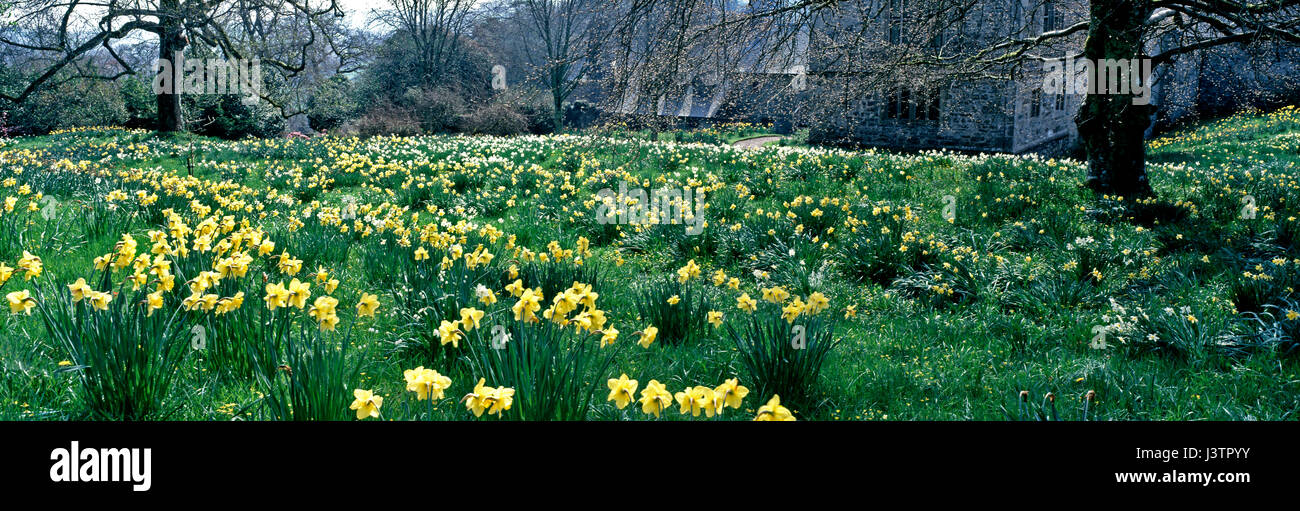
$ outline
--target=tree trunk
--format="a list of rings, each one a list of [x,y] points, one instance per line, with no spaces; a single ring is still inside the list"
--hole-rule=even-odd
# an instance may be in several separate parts
[[[1098,193],[1129,198],[1149,197],[1153,193],[1145,171],[1145,132],[1150,124],[1152,106],[1134,104],[1134,92],[1126,87],[1127,95],[1099,88],[1087,96],[1075,119],[1082,146],[1086,153],[1089,165],[1086,186]],[[1091,0],[1089,33],[1084,48],[1084,57],[1092,62],[1098,71],[1105,60],[1130,62],[1142,58],[1141,27],[1153,10],[1150,0]],[[1088,78],[1090,88],[1096,86],[1103,72],[1096,72]]]
[[[553,118],[554,130],[556,134],[562,133],[564,129],[563,118],[563,99],[559,93],[555,92],[553,95]]]
[[[172,83],[172,89],[156,94],[158,122],[157,128],[160,133],[184,131],[184,123],[181,106],[181,98],[183,90],[183,84],[174,82],[174,77],[179,75],[178,70],[183,68],[184,62],[176,58],[176,54],[183,51],[187,43],[181,21],[176,18],[165,18],[163,22],[163,31],[160,35],[159,52],[159,59],[167,59],[172,60],[171,72],[174,74],[167,80]],[[178,12],[179,8],[179,0],[166,0],[162,2],[163,8]],[[155,71],[161,72],[167,68],[163,68]]]

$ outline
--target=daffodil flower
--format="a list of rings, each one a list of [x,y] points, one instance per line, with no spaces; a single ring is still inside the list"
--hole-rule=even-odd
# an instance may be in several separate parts
[[[643,413],[648,414],[653,414],[657,419],[662,411],[672,404],[673,397],[662,383],[652,379],[641,392],[641,397],[640,401]]]
[[[375,394],[368,390],[356,389],[354,392],[354,402],[350,405],[350,409],[356,411],[357,420],[361,420],[367,418],[379,418],[379,411],[383,401],[383,397]]]
[[[656,338],[658,332],[658,328],[653,326],[647,326],[646,328],[636,333],[640,338],[638,344],[643,348],[649,348]]]
[[[765,405],[760,407],[754,420],[757,421],[795,421],[796,419],[790,411],[790,410],[780,404],[780,400],[779,395],[774,395]]]
[[[634,398],[634,394],[638,386],[637,380],[628,378],[624,372],[618,379],[610,378],[607,383],[610,391],[607,401],[614,401],[618,409],[624,409]]]

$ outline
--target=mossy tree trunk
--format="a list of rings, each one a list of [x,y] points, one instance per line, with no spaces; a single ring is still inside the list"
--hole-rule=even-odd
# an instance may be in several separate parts
[[[1134,104],[1135,94],[1116,94],[1096,89],[1093,94],[1088,94],[1075,120],[1089,165],[1086,186],[1098,193],[1128,198],[1147,197],[1153,193],[1145,172],[1145,133],[1151,122],[1152,106]],[[1143,49],[1141,39],[1142,26],[1154,10],[1151,0],[1092,0],[1090,6],[1090,25],[1083,56],[1096,64],[1106,59],[1129,61],[1142,58]]]

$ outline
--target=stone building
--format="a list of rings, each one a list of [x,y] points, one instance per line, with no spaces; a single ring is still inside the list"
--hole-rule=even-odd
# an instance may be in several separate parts
[[[1074,118],[1085,97],[1083,92],[1044,90],[1042,63],[1024,62],[1013,79],[949,79],[938,85],[906,75],[865,91],[836,77],[836,65],[818,53],[818,41],[804,29],[794,37],[782,37],[776,50],[757,48],[742,50],[728,70],[709,69],[699,75],[683,77],[676,91],[653,101],[628,101],[617,111],[671,117],[688,126],[719,120],[745,120],[772,124],[779,133],[806,127],[811,143],[868,146],[907,150],[946,149],[976,152],[1033,153],[1055,156],[1072,153],[1079,139]],[[1205,115],[1218,115],[1251,106],[1263,108],[1294,102],[1300,90],[1298,50],[1272,49],[1261,68],[1256,58],[1248,66],[1245,49],[1229,47],[1187,55],[1159,68],[1145,85],[1151,87],[1150,99],[1158,108],[1153,130]],[[1003,38],[1030,38],[1079,23],[1087,16],[1087,3],[1080,0],[983,0],[942,31],[915,29],[902,0],[860,0],[860,4],[882,8],[878,15],[823,20],[819,31],[865,34],[865,53],[892,45],[924,43],[941,52],[950,44],[981,48]],[[1078,31],[1056,48],[1061,58],[1081,52],[1084,34]],[[1157,54],[1172,42],[1155,40],[1147,53]]]
[[[1027,64],[1017,71],[1015,79],[979,78],[975,79],[951,78],[939,84],[911,83],[901,77],[896,84],[862,94],[844,94],[831,85],[831,94],[857,98],[839,108],[819,108],[826,113],[815,123],[808,123],[812,142],[857,144],[909,150],[942,148],[966,151],[1020,153],[1035,152],[1056,155],[1068,152],[1078,139],[1073,117],[1084,96],[1043,91],[1042,66]],[[1003,37],[1025,38],[1060,29],[1081,19],[1083,4],[1061,0],[984,0],[978,8],[965,12],[964,17],[933,36],[934,30],[922,33],[936,53],[950,51],[949,45],[986,46]],[[908,33],[908,20],[901,0],[885,0],[885,9],[875,29],[889,45],[907,44],[919,36]]]
[[[1080,94],[1043,94],[1041,76],[1029,69],[1016,80],[954,80],[941,86],[911,87],[903,81],[873,91],[846,90],[835,77],[834,65],[820,63],[815,41],[806,32],[783,38],[779,49],[758,50],[762,57],[743,52],[736,58],[734,66],[723,73],[712,71],[684,79],[675,94],[667,94],[655,103],[655,115],[679,118],[686,126],[714,120],[745,120],[772,124],[780,132],[803,128],[810,128],[810,141],[827,144],[874,146],[908,150],[942,148],[969,151],[1066,153],[1077,137],[1072,116],[1083,100]],[[1074,12],[1064,6],[1065,0],[985,0],[986,9],[971,12],[947,32],[962,32],[965,44],[980,44],[980,36],[1006,35],[1013,25],[1006,18],[1018,20],[1015,30],[1040,32],[1062,28],[1070,12],[1078,13],[1079,3],[1073,2]],[[885,11],[864,30],[861,17],[825,22],[835,29],[876,33],[881,43],[907,43],[909,20],[892,12],[904,13],[902,0],[882,0]],[[616,111],[647,113],[644,102],[629,101]]]

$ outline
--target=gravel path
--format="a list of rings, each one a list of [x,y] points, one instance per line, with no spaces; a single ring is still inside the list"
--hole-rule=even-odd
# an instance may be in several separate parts
[[[733,147],[742,148],[756,148],[761,147],[767,143],[781,140],[785,137],[779,136],[762,136],[743,140],[733,143]]]

